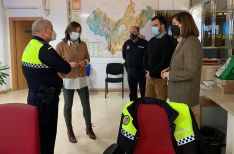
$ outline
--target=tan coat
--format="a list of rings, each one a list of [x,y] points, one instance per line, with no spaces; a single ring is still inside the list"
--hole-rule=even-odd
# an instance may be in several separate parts
[[[76,43],[72,44],[69,40],[67,44],[67,42],[62,41],[58,43],[56,47],[56,50],[60,56],[68,62],[79,62],[86,59],[89,61],[90,61],[89,55],[86,43],[82,41],[80,43]],[[86,72],[85,67],[80,67],[80,66],[77,68],[72,68],[71,72],[67,74],[65,78],[71,78],[82,77],[86,76]]]
[[[189,36],[191,37],[184,38],[183,37],[174,52],[171,60],[169,77],[168,86],[168,96],[171,102],[172,101],[189,104],[187,105],[192,106],[193,106],[199,103],[200,82],[203,56],[202,47],[201,49],[201,44],[197,37],[193,36]]]

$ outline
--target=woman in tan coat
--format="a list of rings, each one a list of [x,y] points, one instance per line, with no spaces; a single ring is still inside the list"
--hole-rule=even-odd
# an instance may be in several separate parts
[[[92,129],[91,116],[88,87],[87,88],[86,73],[85,68],[89,61],[89,56],[87,46],[85,42],[81,41],[80,37],[81,31],[81,26],[79,23],[72,21],[67,27],[65,33],[65,37],[56,47],[56,51],[68,62],[69,62],[72,68],[71,72],[63,78],[63,91],[65,104],[64,107],[64,115],[67,128],[68,137],[70,142],[75,143],[77,142],[76,138],[73,131],[72,122],[72,113],[71,113],[73,102],[74,92],[77,91],[80,97],[81,102],[83,109],[83,115],[85,120],[86,126],[86,134],[92,139],[97,139]]]
[[[202,51],[201,44],[198,38],[199,32],[193,19],[191,15],[187,12],[180,12],[173,17],[172,26],[172,34],[178,37],[178,44],[174,52],[171,60],[170,67],[166,69],[161,72],[161,77],[168,80],[168,96],[170,101],[185,103],[191,106],[196,106],[199,102],[200,82],[201,76],[202,62],[203,56]]]

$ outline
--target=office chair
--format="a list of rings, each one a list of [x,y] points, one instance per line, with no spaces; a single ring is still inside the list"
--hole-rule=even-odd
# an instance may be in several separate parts
[[[139,138],[138,143],[134,151],[134,154],[150,153],[159,154],[175,154],[175,151],[173,146],[171,137],[170,132],[170,128],[168,119],[166,111],[161,107],[157,105],[153,104],[139,104],[137,108],[137,121],[139,134]]]
[[[173,142],[171,137],[170,128],[168,117],[166,112],[163,108],[158,105],[152,104],[139,104],[137,107],[137,121],[139,137],[138,140],[136,147],[133,150],[133,154],[175,154],[175,150],[173,146]],[[125,145],[117,144],[119,143],[115,143],[111,145],[102,153],[105,154],[121,154],[125,153]]]
[[[39,130],[38,123],[38,117],[37,108],[33,106],[25,104],[15,103],[12,103],[8,104],[4,104],[0,105],[0,153],[3,154],[39,154],[40,152]]]
[[[106,76],[107,74],[105,81],[105,99],[108,92],[108,83],[117,83],[122,82],[122,99],[124,95],[124,67],[122,63],[108,63],[106,67]],[[107,76],[110,74],[111,75],[122,75],[122,77],[111,77]]]

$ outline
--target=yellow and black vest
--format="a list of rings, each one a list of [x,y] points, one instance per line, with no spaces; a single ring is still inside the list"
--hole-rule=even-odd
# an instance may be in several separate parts
[[[47,65],[42,63],[39,58],[39,52],[42,47],[44,44],[40,41],[36,39],[32,39],[26,47],[23,53],[22,58],[23,65],[25,66],[37,68],[48,68],[48,66]],[[51,47],[49,47],[48,50],[53,48]]]
[[[46,41],[41,38],[37,36],[33,36],[32,40],[29,42],[24,51],[22,57],[22,69],[28,84],[29,89],[36,92],[39,88],[40,86],[44,85],[58,89],[61,89],[63,84],[62,80],[58,75],[57,73],[60,72],[66,74],[71,70],[70,64],[66,62],[62,57],[58,55],[54,48],[49,45]]]

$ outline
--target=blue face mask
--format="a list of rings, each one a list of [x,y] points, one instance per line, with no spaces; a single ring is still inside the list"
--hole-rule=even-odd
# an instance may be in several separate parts
[[[71,41],[77,41],[79,39],[80,35],[79,33],[75,32],[71,32],[70,37]]]
[[[154,37],[158,35],[160,33],[158,27],[156,27],[152,26],[152,33]]]

